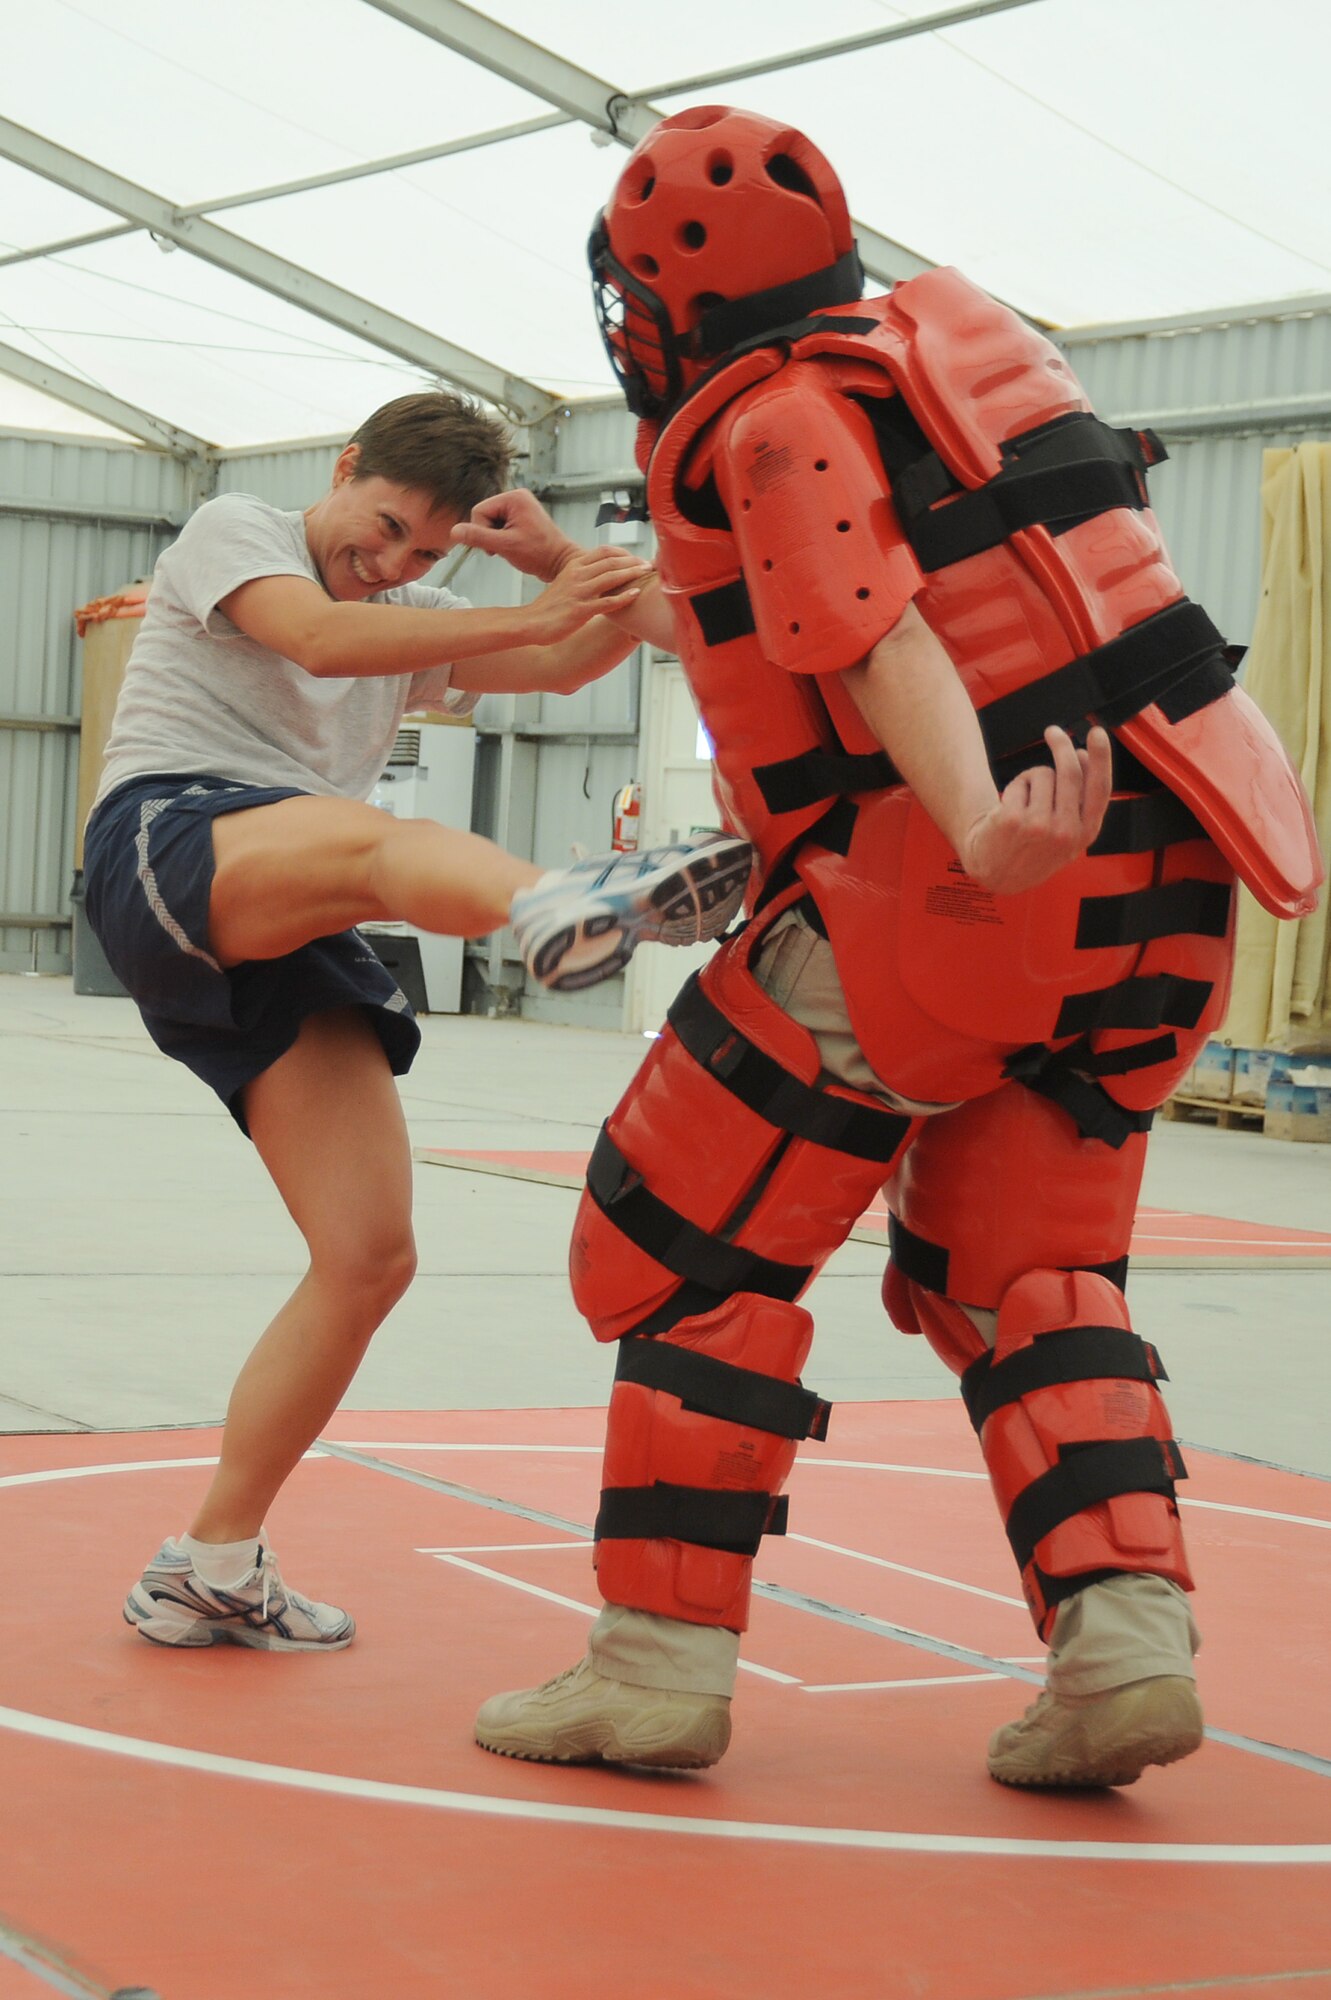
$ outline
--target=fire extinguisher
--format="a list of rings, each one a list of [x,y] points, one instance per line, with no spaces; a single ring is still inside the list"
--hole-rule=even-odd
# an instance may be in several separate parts
[[[618,852],[634,851],[638,848],[641,808],[641,785],[634,780],[623,786],[614,797],[612,815],[612,850]]]

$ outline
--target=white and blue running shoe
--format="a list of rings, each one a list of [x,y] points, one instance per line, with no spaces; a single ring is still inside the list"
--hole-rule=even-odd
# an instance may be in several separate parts
[[[223,1642],[264,1650],[287,1651],[336,1650],[349,1644],[356,1629],[351,1615],[327,1604],[312,1602],[283,1584],[272,1549],[260,1546],[258,1566],[235,1584],[221,1589],[197,1576],[188,1553],[170,1537],[130,1592],[124,1607],[124,1618],[146,1638],[163,1645],[201,1647]]]
[[[574,992],[619,973],[639,944],[648,940],[687,946],[719,937],[741,907],[754,855],[748,841],[726,833],[714,833],[677,845],[591,857],[550,873],[514,896],[510,918],[526,967],[534,979],[551,990]]]

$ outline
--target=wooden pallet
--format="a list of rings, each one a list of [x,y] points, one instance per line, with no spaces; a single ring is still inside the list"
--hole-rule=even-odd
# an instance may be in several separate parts
[[[1176,1094],[1161,1107],[1161,1114],[1165,1119],[1183,1122],[1211,1122],[1224,1129],[1233,1129],[1262,1131],[1264,1123],[1264,1107],[1257,1104]]]

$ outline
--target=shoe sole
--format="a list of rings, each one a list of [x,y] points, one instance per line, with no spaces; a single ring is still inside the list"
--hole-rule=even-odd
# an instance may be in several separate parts
[[[698,1729],[696,1741],[688,1744],[642,1741],[630,1746],[616,1740],[604,1723],[591,1723],[562,1732],[559,1748],[535,1749],[502,1738],[498,1733],[475,1730],[475,1741],[490,1753],[516,1760],[556,1764],[579,1764],[598,1763],[687,1770],[711,1767],[720,1760],[730,1741],[729,1715],[717,1718],[711,1726]]]
[[[1098,1749],[1086,1744],[1054,1754],[1045,1769],[1024,1768],[1016,1758],[1005,1765],[1003,1755],[991,1756],[987,1769],[998,1783],[1021,1788],[1097,1789],[1127,1786],[1136,1782],[1149,1766],[1168,1766],[1194,1753],[1205,1739],[1200,1704],[1190,1682],[1182,1688],[1171,1688],[1164,1697],[1142,1690],[1135,1700],[1122,1705],[1119,1740]]]
[[[344,1649],[355,1636],[354,1622],[347,1632],[338,1638],[325,1640],[295,1640],[263,1634],[251,1628],[202,1620],[175,1632],[153,1631],[151,1625],[160,1621],[139,1618],[126,1605],[122,1614],[126,1623],[152,1644],[164,1647],[194,1649],[220,1644],[237,1645],[248,1649],[281,1652],[328,1652]]]
[[[712,941],[724,931],[740,907],[752,871],[753,855],[748,842],[737,839],[705,849],[677,864],[646,895],[645,904],[635,900],[646,891],[643,877],[632,888],[616,893],[614,907],[588,893],[589,915],[572,919],[543,942],[529,964],[532,973],[547,990],[571,992],[596,984],[622,970],[638,945],[649,940],[677,946]],[[613,933],[618,933],[621,942],[594,963],[562,974],[557,968],[580,943],[594,942]]]

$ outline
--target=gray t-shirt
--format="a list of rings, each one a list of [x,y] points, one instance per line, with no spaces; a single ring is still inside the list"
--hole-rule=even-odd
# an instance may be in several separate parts
[[[244,634],[217,608],[220,601],[246,581],[274,574],[321,580],[309,550],[301,512],[283,512],[250,495],[229,494],[203,504],[157,562],[140,632],[134,643],[117,705],[96,802],[129,778],[156,773],[209,774],[253,785],[296,788],[319,795],[367,798],[384,769],[405,711],[426,706],[452,714],[469,714],[478,696],[450,687],[450,665],[398,676],[319,678]],[[377,593],[369,602],[444,609],[467,608],[467,599],[414,582]]]

